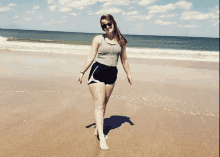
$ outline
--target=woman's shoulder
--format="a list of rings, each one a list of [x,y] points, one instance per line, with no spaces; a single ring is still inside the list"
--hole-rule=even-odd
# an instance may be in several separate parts
[[[96,35],[93,40],[95,40],[95,41],[99,43],[97,44],[100,44],[102,39],[102,36],[104,35]]]

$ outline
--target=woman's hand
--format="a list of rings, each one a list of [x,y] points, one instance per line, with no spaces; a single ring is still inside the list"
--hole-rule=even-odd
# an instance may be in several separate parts
[[[132,81],[133,83],[131,75],[127,75],[128,81],[130,84],[131,85],[132,85]]]
[[[80,83],[82,83],[82,79],[84,75],[85,74],[80,73],[78,79],[78,83],[82,84]]]

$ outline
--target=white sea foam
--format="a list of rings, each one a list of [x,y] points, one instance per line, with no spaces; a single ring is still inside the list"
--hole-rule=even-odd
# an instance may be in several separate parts
[[[0,35],[0,42],[6,41],[8,39],[5,37],[1,37]]]
[[[139,58],[162,59],[184,60],[202,61],[219,62],[219,53],[214,51],[200,51],[186,50],[164,49],[142,48],[135,48],[127,47],[126,52],[127,50],[127,55],[128,57]],[[88,55],[90,51],[91,47],[92,46],[84,45],[73,45],[65,44],[43,43],[22,42],[12,41],[6,41],[7,39],[3,37],[0,37],[0,49],[9,49],[13,51],[21,51],[42,52],[59,53],[64,54],[66,53],[71,54],[75,54]]]
[[[140,48],[127,48],[127,52],[129,57],[140,58],[160,59],[166,59],[181,60],[185,60],[202,61],[219,62],[219,53],[214,51],[202,51],[184,50],[166,49],[160,49],[144,48],[146,49]]]

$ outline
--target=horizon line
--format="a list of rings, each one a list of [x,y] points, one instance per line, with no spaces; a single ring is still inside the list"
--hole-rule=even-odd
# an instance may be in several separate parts
[[[59,32],[74,33],[83,33],[94,34],[98,34],[100,33],[88,32],[78,32],[64,31],[60,31],[46,30],[41,30],[27,29],[23,29],[9,28],[0,28],[1,29],[16,30],[32,31],[37,31],[52,32]],[[217,38],[219,39],[219,37],[205,37],[191,36],[176,36],[162,35],[151,35],[137,34],[122,34],[125,35],[138,35],[142,36],[140,35],[145,36],[160,36],[175,37],[189,37],[193,38],[191,37],[198,38],[214,38],[218,39]]]

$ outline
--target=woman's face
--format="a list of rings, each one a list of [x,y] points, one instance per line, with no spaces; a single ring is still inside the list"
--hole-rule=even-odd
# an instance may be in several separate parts
[[[101,22],[101,26],[104,26],[102,25],[106,26],[104,29],[105,32],[108,33],[113,33],[114,29],[114,24],[111,22],[105,19],[104,18]],[[112,24],[110,26],[107,24]]]

